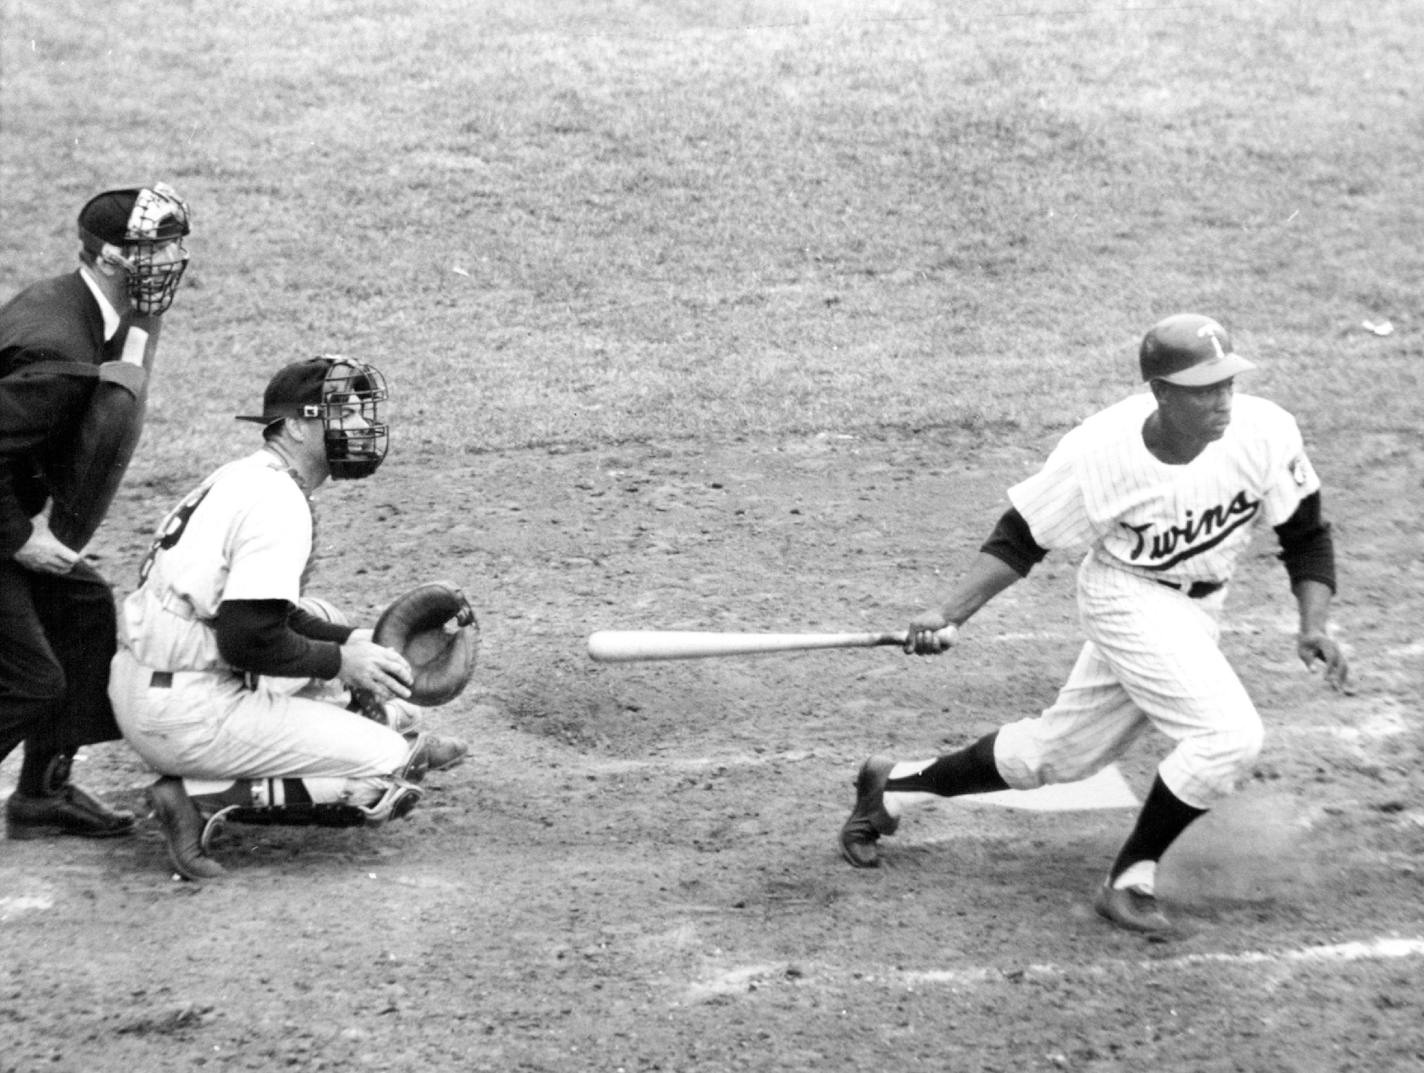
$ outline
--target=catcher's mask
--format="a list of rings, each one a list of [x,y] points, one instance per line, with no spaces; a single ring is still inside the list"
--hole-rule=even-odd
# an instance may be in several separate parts
[[[128,293],[138,314],[163,314],[171,305],[190,257],[182,239],[190,233],[190,211],[186,202],[169,186],[159,182],[151,187],[110,190],[95,196],[80,211],[77,230],[85,251],[100,262],[126,271]]]
[[[385,379],[373,365],[337,355],[325,355],[283,367],[270,381],[264,394],[263,415],[238,417],[268,426],[290,417],[319,418],[322,422],[324,447],[331,477],[335,480],[363,478],[372,474],[382,464],[388,448],[388,425],[381,421],[381,405],[388,397]]]

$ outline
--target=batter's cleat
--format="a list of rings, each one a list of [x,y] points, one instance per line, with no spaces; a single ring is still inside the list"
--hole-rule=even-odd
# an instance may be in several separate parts
[[[859,868],[877,868],[880,862],[876,843],[881,836],[893,834],[898,826],[898,819],[887,811],[884,804],[885,785],[893,768],[893,761],[884,757],[872,756],[863,763],[854,782],[857,798],[850,816],[842,827],[839,838],[842,856],[853,866]]]
[[[408,781],[418,783],[431,771],[444,771],[458,766],[468,756],[469,746],[464,741],[431,733],[418,735],[413,743],[410,755],[400,776]]]
[[[8,838],[16,840],[26,840],[63,835],[96,838],[104,838],[129,835],[135,830],[135,816],[126,810],[112,809],[87,792],[71,783],[65,782],[49,794],[32,796],[14,792],[7,801],[5,811]]]
[[[1160,908],[1154,894],[1137,887],[1113,888],[1110,882],[1105,882],[1098,892],[1094,902],[1095,912],[1119,928],[1161,938],[1170,938],[1178,933],[1176,928]]]
[[[147,790],[147,797],[165,840],[169,860],[175,871],[185,879],[196,881],[215,878],[224,874],[225,870],[219,863],[206,855],[203,848],[204,822],[196,806],[186,792],[181,779],[164,775]]]

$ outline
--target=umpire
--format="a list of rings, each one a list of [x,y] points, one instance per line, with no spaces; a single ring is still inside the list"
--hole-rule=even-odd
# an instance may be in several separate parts
[[[72,760],[79,746],[120,738],[107,695],[108,668],[116,646],[115,604],[110,586],[81,556],[51,532],[50,512],[60,480],[79,468],[81,429],[89,429],[103,363],[118,363],[132,317],[162,315],[173,299],[187,263],[188,206],[170,187],[159,185],[104,191],[88,201],[79,213],[80,263],[76,271],[31,284],[0,308],[0,760],[25,743],[17,788],[5,804],[8,837],[29,839],[61,835],[108,837],[132,833],[135,816],[112,808],[69,781]]]

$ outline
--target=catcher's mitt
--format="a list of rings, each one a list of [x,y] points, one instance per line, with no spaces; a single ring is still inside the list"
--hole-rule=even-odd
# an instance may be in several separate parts
[[[479,642],[478,624],[468,600],[458,588],[442,581],[420,585],[396,598],[384,611],[374,627],[373,641],[400,652],[411,665],[413,678],[410,702],[428,708],[446,703],[462,691],[473,674]]]

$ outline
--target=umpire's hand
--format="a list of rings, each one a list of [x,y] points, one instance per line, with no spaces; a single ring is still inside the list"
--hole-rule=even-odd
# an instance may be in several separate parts
[[[29,571],[57,575],[67,575],[82,556],[62,543],[51,532],[44,514],[32,519],[32,534],[14,554],[14,559],[18,565]]]

